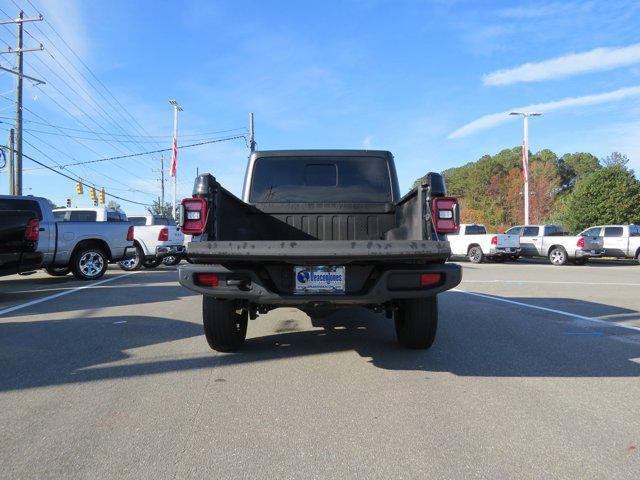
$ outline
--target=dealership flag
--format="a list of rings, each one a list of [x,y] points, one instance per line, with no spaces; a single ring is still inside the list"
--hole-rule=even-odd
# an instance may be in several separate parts
[[[176,173],[177,165],[177,141],[176,137],[173,138],[172,159],[170,173],[172,177],[175,177]]]

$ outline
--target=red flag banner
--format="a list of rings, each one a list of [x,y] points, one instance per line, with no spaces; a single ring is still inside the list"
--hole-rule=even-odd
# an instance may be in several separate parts
[[[170,175],[175,178],[177,167],[177,140],[174,136],[173,140],[172,159],[170,173]]]

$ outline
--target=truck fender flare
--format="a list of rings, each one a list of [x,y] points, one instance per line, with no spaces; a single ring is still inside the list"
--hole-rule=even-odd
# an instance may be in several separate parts
[[[471,249],[472,248],[477,247],[481,249],[482,252],[482,246],[480,244],[476,243],[473,243],[469,245],[467,249],[467,255]],[[485,253],[484,250],[483,253]]]
[[[90,238],[88,239],[83,239],[77,242],[74,247],[69,258],[71,260],[77,251],[81,248],[90,245],[94,245],[100,247],[104,251],[110,261],[112,258],[112,254],[107,242],[101,239],[95,238]]]

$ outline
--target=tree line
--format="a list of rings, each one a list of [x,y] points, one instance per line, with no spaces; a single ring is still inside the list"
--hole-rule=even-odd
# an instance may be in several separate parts
[[[576,232],[592,225],[640,223],[640,182],[628,166],[628,157],[617,152],[601,159],[589,153],[569,153],[559,156],[547,148],[529,155],[530,224],[553,223],[562,225],[567,231]],[[523,191],[522,146],[509,149],[505,149],[494,155],[484,155],[479,160],[442,172],[445,177],[449,194],[460,198],[462,221],[466,223],[482,223],[493,231],[502,232],[511,226],[523,223]]]

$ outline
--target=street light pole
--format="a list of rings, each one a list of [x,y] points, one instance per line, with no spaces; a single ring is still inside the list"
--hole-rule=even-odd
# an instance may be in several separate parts
[[[183,110],[176,100],[170,100],[169,102],[174,108],[174,127],[173,138],[172,155],[171,174],[173,178],[173,214],[174,220],[176,217],[176,208],[177,186],[177,145],[178,123],[178,112]]]
[[[510,112],[510,115],[516,115],[523,116],[524,122],[524,126],[523,157],[523,166],[524,188],[524,224],[529,225],[529,186],[528,163],[528,120],[530,116],[539,116],[543,114],[536,112]]]

